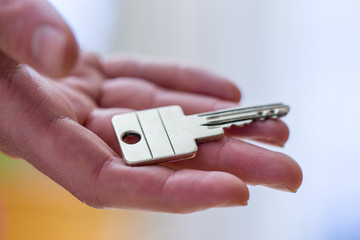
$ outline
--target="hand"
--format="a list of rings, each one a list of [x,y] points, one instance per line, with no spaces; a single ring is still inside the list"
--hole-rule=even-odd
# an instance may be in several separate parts
[[[149,166],[133,167],[126,166],[119,155],[120,151],[110,119],[113,115],[128,111],[177,104],[182,106],[186,114],[213,110],[234,105],[240,98],[239,90],[230,82],[223,78],[200,69],[173,64],[160,64],[143,60],[115,57],[104,60],[95,55],[82,53],[77,61],[78,52],[76,43],[71,32],[60,19],[52,20],[54,15],[46,15],[38,5],[47,5],[44,1],[12,1],[33,4],[40,13],[33,15],[57,26],[65,36],[61,42],[51,46],[46,37],[42,42],[49,52],[41,53],[43,57],[37,58],[33,51],[34,45],[16,40],[28,35],[33,36],[34,31],[25,25],[26,31],[5,32],[7,28],[0,28],[0,48],[4,53],[0,58],[0,150],[24,159],[65,188],[80,200],[91,206],[100,208],[107,207],[139,209],[172,212],[189,212],[219,206],[246,205],[249,195],[246,184],[260,184],[295,191],[301,185],[302,175],[300,168],[290,157],[255,146],[231,137],[243,137],[283,145],[288,138],[288,128],[281,120],[272,120],[226,131],[226,136],[223,140],[199,145],[198,155],[193,159],[180,162]],[[44,77],[30,71],[18,62],[24,62],[49,77]],[[0,24],[4,26],[1,12],[11,8],[2,7],[0,11]],[[37,26],[38,20],[34,23],[29,20],[23,23]],[[66,76],[55,81],[51,77]],[[75,68],[67,75],[75,63]]]

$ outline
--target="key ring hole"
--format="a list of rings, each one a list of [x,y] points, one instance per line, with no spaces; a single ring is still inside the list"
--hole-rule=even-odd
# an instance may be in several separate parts
[[[123,142],[131,145],[134,144],[138,143],[141,139],[141,135],[138,132],[134,131],[128,131],[124,133],[121,138]]]

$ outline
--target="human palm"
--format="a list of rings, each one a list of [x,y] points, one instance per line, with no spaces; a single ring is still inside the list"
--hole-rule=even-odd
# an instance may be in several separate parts
[[[289,156],[261,148],[245,142],[237,138],[248,138],[280,145],[286,142],[289,130],[281,120],[270,120],[241,128],[233,127],[226,131],[226,136],[222,140],[200,145],[197,157],[188,160],[160,165],[134,167],[126,166],[121,159],[120,150],[110,120],[112,116],[123,112],[175,104],[182,106],[186,114],[213,110],[225,107],[234,106],[241,96],[238,90],[230,81],[201,69],[173,64],[162,64],[140,59],[115,57],[104,60],[95,55],[82,53],[78,63],[68,76],[54,81],[30,71],[22,65],[17,65],[6,58],[2,59],[2,66],[6,66],[7,71],[2,71],[0,83],[0,147],[5,152],[23,158],[61,185],[79,199],[89,205],[100,208],[106,207],[127,208],[172,212],[189,212],[217,206],[245,205],[249,196],[246,184],[258,184],[295,191],[301,183],[301,169]]]

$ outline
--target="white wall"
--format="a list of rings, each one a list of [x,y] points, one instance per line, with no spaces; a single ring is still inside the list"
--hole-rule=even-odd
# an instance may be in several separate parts
[[[173,0],[123,0],[119,11],[113,7],[120,2],[115,0],[99,1],[92,0],[75,9],[63,8],[64,13],[72,23],[81,17],[84,21],[93,23],[74,27],[82,44],[90,49],[103,53],[117,50],[173,58],[208,67],[233,79],[243,91],[243,104],[253,104],[280,101],[290,104],[292,109],[286,120],[291,130],[290,140],[283,151],[295,158],[303,168],[304,180],[302,187],[296,194],[285,193],[260,187],[252,187],[250,205],[245,208],[216,209],[188,215],[178,215],[146,213],[139,226],[146,234],[146,239],[301,239],[360,239],[360,183],[359,105],[360,53],[360,2],[355,0],[336,1],[332,0],[276,0],[272,1],[236,0]],[[108,20],[114,15],[119,21]],[[96,18],[87,12],[96,12]],[[64,1],[57,0],[60,7]]]

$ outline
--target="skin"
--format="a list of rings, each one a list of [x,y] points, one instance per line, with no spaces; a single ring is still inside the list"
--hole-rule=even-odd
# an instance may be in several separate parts
[[[240,90],[227,79],[199,68],[179,64],[154,62],[146,59],[117,55],[105,58],[79,50],[75,39],[70,29],[48,2],[37,0],[18,0],[8,1],[0,0],[0,114],[0,149],[7,154],[24,159],[62,186],[80,200],[92,207],[134,209],[179,213],[186,213],[214,207],[246,205],[249,198],[248,184],[268,186],[294,192],[301,186],[302,174],[300,167],[291,157],[244,142],[241,137],[283,146],[288,139],[289,129],[281,120],[270,120],[240,128],[236,127],[226,130],[226,136],[221,140],[200,145],[197,156],[189,160],[159,165],[132,167],[124,165],[119,147],[110,119],[114,114],[168,105],[181,105],[187,114],[209,111],[235,106],[240,99]],[[37,71],[31,70],[26,66],[30,66]]]

